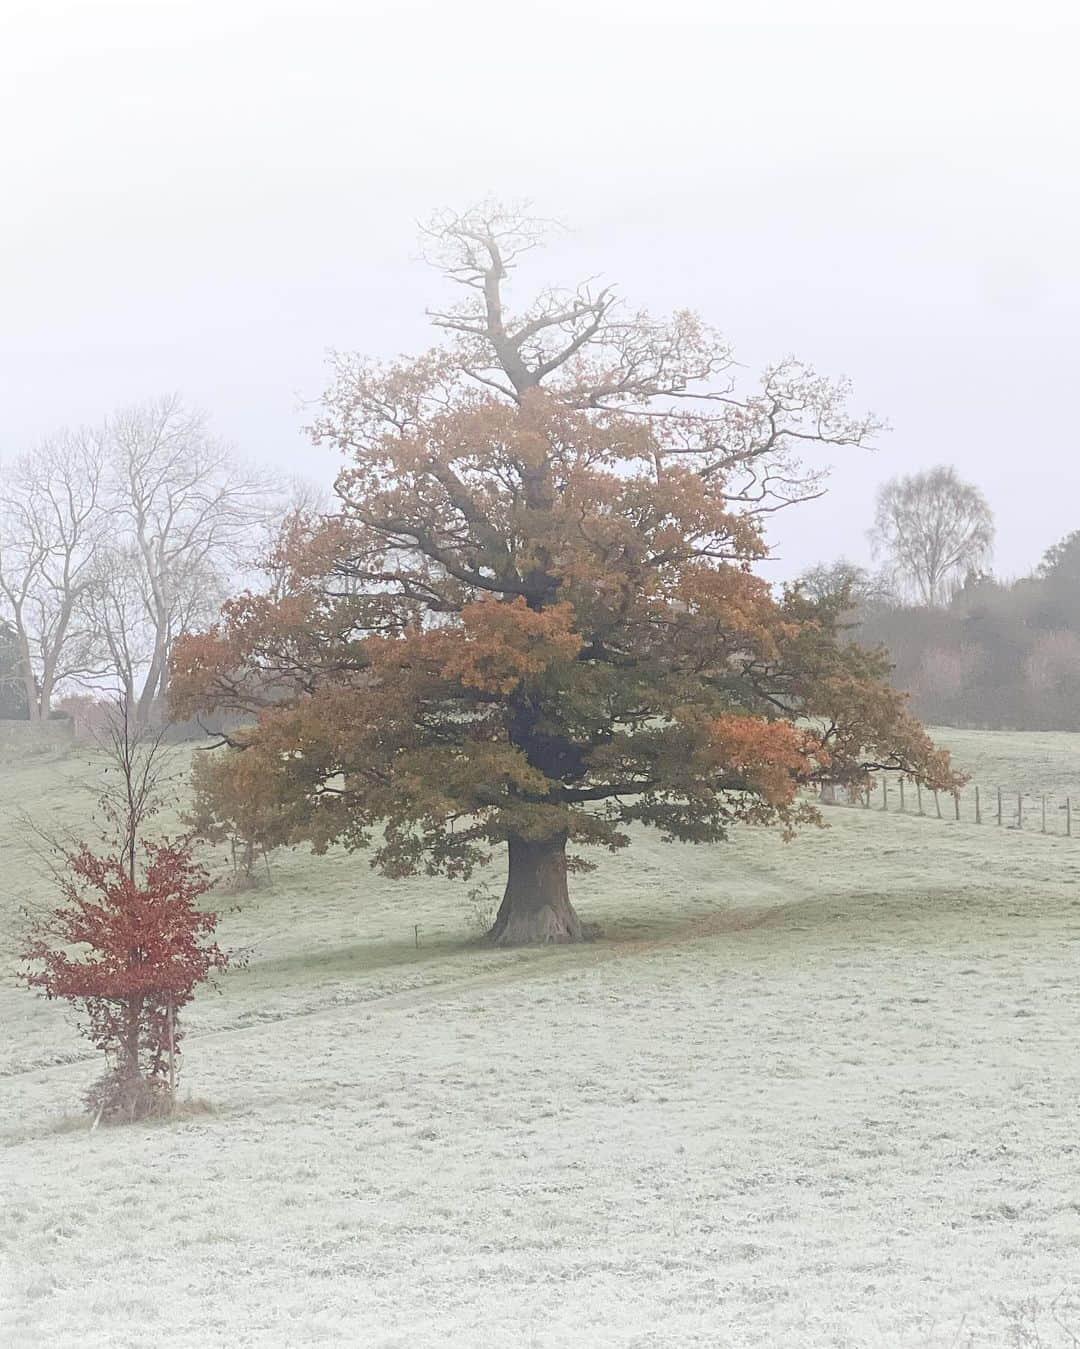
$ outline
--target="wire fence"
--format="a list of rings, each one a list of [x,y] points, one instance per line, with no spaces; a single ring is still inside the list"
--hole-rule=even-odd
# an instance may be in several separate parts
[[[1058,792],[1034,792],[969,784],[956,793],[941,793],[923,788],[920,784],[904,779],[889,780],[883,777],[868,789],[847,789],[825,784],[818,790],[821,803],[925,817],[1069,837],[1080,833],[1080,820],[1074,820],[1074,801],[1072,796]],[[1080,793],[1075,802],[1080,804]]]

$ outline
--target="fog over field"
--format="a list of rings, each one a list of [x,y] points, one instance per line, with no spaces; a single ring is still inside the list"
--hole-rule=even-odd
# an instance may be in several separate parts
[[[773,523],[779,558],[769,574],[788,578],[820,558],[823,530],[833,551],[863,559],[874,488],[893,473],[951,461],[984,489],[1001,521],[996,563],[1003,576],[1024,573],[1070,527],[1080,468],[1056,409],[1071,380],[1080,315],[1078,124],[1071,94],[1078,42],[1069,5],[817,5],[581,0],[515,7],[478,3],[203,0],[95,4],[72,0],[12,4],[0,58],[0,97],[15,135],[4,150],[9,210],[0,225],[9,266],[0,331],[3,442],[12,449],[66,424],[94,421],[114,407],[176,389],[210,411],[219,430],[256,458],[328,481],[338,458],[309,450],[299,430],[325,385],[327,348],[389,356],[427,344],[431,286],[415,259],[415,221],[488,195],[526,200],[570,227],[541,274],[570,285],[588,274],[616,284],[629,304],[664,312],[689,305],[725,332],[751,369],[793,351],[827,373],[852,377],[857,401],[893,423],[875,455],[844,451],[826,501]]]
[[[0,17],[0,247],[6,264],[0,309],[0,1344],[25,1349],[1068,1349],[1080,1347],[1080,460],[1070,408],[1080,345],[1080,19],[1063,0],[858,4],[851,0],[442,0],[8,0]]]

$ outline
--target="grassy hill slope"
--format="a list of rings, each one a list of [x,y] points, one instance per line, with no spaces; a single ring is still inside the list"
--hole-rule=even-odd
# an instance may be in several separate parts
[[[575,904],[605,928],[604,941],[569,950],[492,953],[470,942],[478,919],[460,887],[437,881],[384,882],[358,857],[293,852],[274,864],[274,885],[243,897],[221,923],[224,944],[250,949],[250,963],[191,1009],[183,1085],[213,1109],[169,1123],[91,1132],[69,1118],[95,1069],[61,1011],[5,981],[0,991],[0,1169],[0,1330],[16,1345],[265,1345],[462,1346],[793,1346],[1069,1344],[1080,1331],[1080,1143],[1076,1141],[1080,840],[838,807],[792,844],[747,830],[723,848],[666,847],[649,835],[574,883]],[[71,825],[88,815],[96,765],[73,757],[8,771],[0,779],[1,904],[9,959],[19,901],[47,894],[20,811]],[[950,736],[973,770],[1034,773],[1053,742],[1060,791],[1069,788],[1073,737]]]

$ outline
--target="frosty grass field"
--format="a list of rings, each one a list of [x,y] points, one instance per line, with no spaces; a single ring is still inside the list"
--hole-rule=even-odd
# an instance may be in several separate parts
[[[827,831],[808,830],[792,844],[744,831],[728,847],[670,847],[646,836],[573,886],[580,912],[604,925],[605,939],[578,949],[493,953],[469,943],[479,919],[456,884],[380,881],[359,857],[288,854],[274,864],[274,885],[247,896],[221,927],[225,945],[250,948],[250,963],[189,1010],[183,1088],[196,1099],[175,1122],[89,1132],[77,1104],[96,1068],[62,1012],[3,980],[0,1056],[0,1339],[9,1346],[494,1346],[973,1346],[1080,1345],[1080,838],[835,807]],[[90,811],[85,755],[0,770],[4,961],[9,964],[19,901],[45,891],[18,810],[73,823]],[[1080,737],[941,733],[984,785],[1080,794]]]

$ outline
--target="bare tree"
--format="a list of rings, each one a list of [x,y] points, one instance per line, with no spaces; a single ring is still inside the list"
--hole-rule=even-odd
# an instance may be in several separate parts
[[[48,718],[54,692],[61,682],[91,678],[101,671],[88,602],[109,523],[104,484],[105,453],[101,432],[85,430],[64,432],[17,459],[0,476],[0,592],[14,636],[18,670],[31,720]]]
[[[865,568],[845,558],[841,558],[830,564],[819,564],[804,571],[798,578],[799,588],[809,598],[817,602],[843,599],[851,608],[894,603],[895,597],[888,576],[880,573],[872,573]]]
[[[270,499],[267,480],[242,468],[229,448],[210,435],[204,415],[173,396],[121,412],[100,430],[65,431],[14,461],[0,475],[0,623],[5,623],[13,658],[7,678],[17,678],[31,719],[48,718],[53,695],[63,683],[110,684],[130,707],[134,725],[147,725],[167,688],[170,653],[177,636],[211,622],[222,599],[263,546]]]
[[[253,555],[269,505],[268,480],[241,467],[230,447],[209,434],[206,416],[174,395],[122,411],[110,421],[111,491],[115,511],[129,538],[103,588],[97,612],[120,685],[132,700],[136,724],[148,724],[167,691],[170,652],[177,637],[212,620],[229,583]]]
[[[888,481],[879,491],[874,526],[869,533],[876,557],[884,558],[899,583],[926,605],[934,607],[944,604],[965,576],[983,566],[991,556],[994,535],[993,516],[987,501],[976,487],[961,480],[951,466],[940,466],[925,472]]]

